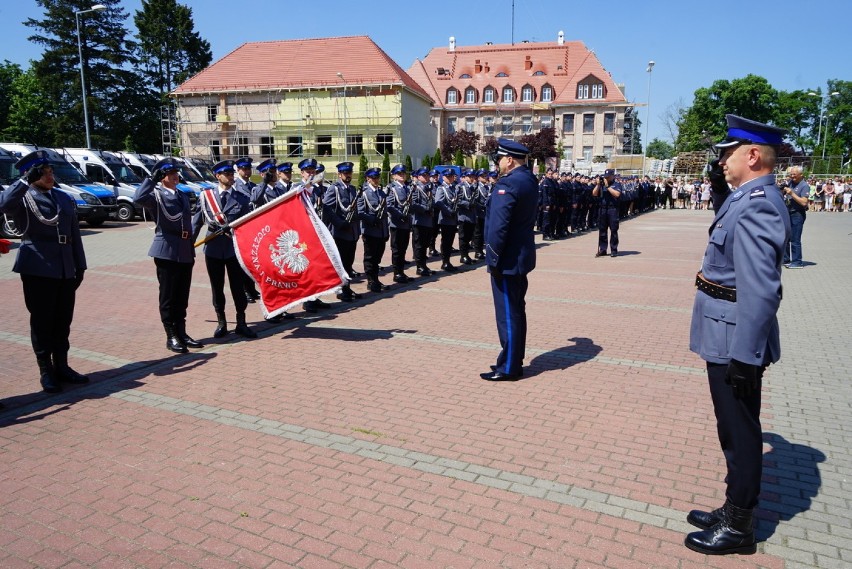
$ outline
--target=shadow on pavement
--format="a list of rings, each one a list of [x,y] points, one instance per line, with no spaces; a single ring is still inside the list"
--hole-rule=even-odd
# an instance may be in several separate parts
[[[389,330],[372,329],[348,328],[329,328],[307,327],[299,327],[293,328],[290,333],[282,336],[288,338],[305,338],[331,340],[356,341],[390,340],[395,334],[415,334],[417,330],[387,329]]]
[[[764,432],[763,441],[773,446],[771,450],[763,455],[763,480],[759,506],[757,512],[756,538],[760,541],[765,541],[773,535],[780,522],[792,520],[796,515],[810,510],[812,498],[818,495],[822,483],[818,464],[826,460],[825,454],[815,448],[790,442],[780,435],[774,433]]]
[[[602,351],[602,347],[594,343],[592,339],[584,337],[574,337],[567,340],[573,344],[546,352],[533,358],[526,369],[527,373],[524,379],[528,379],[545,371],[564,370],[575,365],[592,360]]]

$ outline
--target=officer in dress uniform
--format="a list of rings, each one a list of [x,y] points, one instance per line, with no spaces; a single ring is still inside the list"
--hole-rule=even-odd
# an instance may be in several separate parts
[[[476,189],[474,172],[470,169],[464,169],[462,172],[463,181],[457,187],[457,210],[460,263],[468,265],[474,264],[474,260],[470,258],[470,251],[472,247],[472,242],[476,221],[476,213],[474,203]]]
[[[436,256],[439,254],[436,247],[437,238],[440,232],[440,227],[439,223],[440,211],[439,207],[433,207],[432,213],[433,223],[433,229],[430,240],[429,256]],[[431,190],[433,197],[434,197],[440,184],[440,172],[434,168],[429,171],[429,177]]]
[[[157,162],[152,169],[152,175],[144,180],[135,193],[134,202],[145,208],[148,216],[156,225],[153,242],[147,254],[154,259],[159,287],[159,307],[160,317],[167,337],[166,348],[177,353],[187,353],[189,347],[202,349],[203,345],[186,334],[186,319],[195,255],[193,240],[192,213],[188,196],[177,188],[181,165],[175,158],[167,157]]]
[[[313,204],[316,212],[322,219],[323,205],[323,200],[325,192],[328,188],[324,182],[325,176],[325,167],[322,163],[318,163],[316,169],[313,187]]]
[[[250,198],[245,194],[234,189],[234,161],[224,159],[212,167],[218,181],[218,188],[202,191],[193,219],[193,238],[197,238],[203,227],[207,226],[206,241],[203,249],[208,276],[211,284],[213,305],[217,318],[217,327],[213,334],[215,338],[222,338],[228,333],[225,309],[224,281],[226,272],[233,301],[235,305],[237,325],[234,330],[238,335],[249,338],[256,338],[257,334],[246,325],[245,312],[248,303],[245,292],[244,284],[246,276],[237,258],[228,224],[248,213],[251,208]]]
[[[291,189],[292,185],[292,162],[285,162],[277,165],[278,180],[275,184],[275,188],[281,193],[278,195],[282,195]]]
[[[317,174],[319,165],[315,158],[307,158],[298,163],[298,167],[300,171],[301,180],[293,185],[291,189],[299,190],[301,198],[309,206],[316,210],[318,204],[317,197],[322,190],[320,189],[321,177]],[[303,302],[303,311],[310,313],[316,313],[318,309],[325,309],[329,307],[329,304],[320,299],[315,299]]]
[[[391,170],[392,181],[386,188],[391,254],[391,259],[394,272],[393,281],[402,284],[412,280],[404,273],[406,252],[410,241],[411,229],[411,221],[410,210],[413,193],[411,189],[406,183],[406,166],[397,163]]]
[[[338,179],[335,183],[328,187],[323,197],[323,218],[333,237],[339,253],[344,271],[351,277],[353,272],[352,266],[355,259],[358,238],[360,234],[360,225],[357,213],[357,200],[359,193],[351,183],[354,165],[351,161],[337,164]],[[337,296],[341,301],[350,302],[362,296],[352,291],[348,280],[342,287],[341,291]]]
[[[765,369],[780,358],[779,326],[776,315],[781,299],[781,264],[791,229],[786,206],[773,174],[777,149],[786,133],[781,129],[733,115],[727,115],[728,137],[716,145],[721,154],[719,162],[727,182],[734,190],[721,200],[709,231],[710,238],[696,282],[697,287],[690,332],[690,349],[706,361],[709,387],[717,423],[717,432],[727,465],[725,505],[711,512],[692,510],[686,520],[702,530],[688,535],[684,542],[690,549],[708,554],[753,553],[756,549],[751,515],[758,502],[762,472],[762,434],[760,422],[761,384]]]
[[[236,172],[234,179],[233,189],[238,193],[243,194],[249,201],[251,210],[254,206],[252,199],[254,189],[256,185],[250,178],[252,174],[253,166],[253,160],[249,157],[241,157],[234,161]],[[244,272],[244,286],[247,303],[255,303],[260,297],[253,280],[248,274]]]
[[[380,262],[384,253],[389,234],[387,215],[387,195],[381,187],[379,181],[381,172],[380,168],[370,168],[365,173],[366,179],[360,196],[357,201],[358,214],[361,221],[362,238],[364,245],[363,262],[368,288],[372,292],[380,292],[388,288],[378,280]]]
[[[433,221],[434,195],[429,178],[429,171],[425,168],[420,168],[413,173],[415,179],[411,189],[412,194],[411,203],[412,240],[413,244],[413,252],[416,268],[416,274],[423,276],[430,276],[432,272],[427,265],[427,249],[434,230]]]
[[[22,157],[15,165],[23,177],[0,193],[0,214],[9,215],[22,235],[21,242],[13,268],[21,277],[25,304],[30,314],[31,341],[40,374],[40,382],[44,392],[53,393],[62,392],[62,384],[80,384],[88,382],[88,378],[69,367],[66,357],[70,348],[69,339],[77,290],[82,282],[87,266],[79,228],[76,207],[72,198],[54,187],[56,183],[46,150],[39,150]]]
[[[553,178],[555,172],[552,168],[548,168],[540,184],[540,203],[542,214],[542,231],[544,240],[554,240],[556,233],[556,225],[558,205],[557,185]]]
[[[448,167],[442,172],[443,182],[437,189],[435,195],[435,206],[439,213],[438,224],[441,236],[441,247],[440,251],[442,260],[441,269],[450,272],[454,272],[458,269],[450,263],[453,246],[458,224],[457,210],[458,206],[458,195],[456,183],[456,171]]]
[[[537,197],[538,190],[536,178],[525,165],[529,150],[519,143],[500,137],[494,160],[501,175],[494,187],[487,207],[485,228],[486,238],[486,262],[491,278],[491,286],[501,350],[491,371],[481,374],[482,379],[494,381],[519,379],[523,374],[522,366],[524,357],[527,325],[525,307],[525,297],[528,286],[527,274],[535,268],[536,257],[534,230],[538,208]]]
[[[261,207],[262,206],[283,194],[276,184],[277,172],[275,158],[270,158],[260,163],[257,168],[262,177],[261,183],[253,186],[250,197],[253,208]]]
[[[473,204],[476,220],[473,235],[472,245],[474,252],[474,259],[479,260],[484,258],[484,224],[485,212],[490,191],[490,187],[488,181],[488,171],[484,169],[480,169],[475,172],[477,180],[473,197]]]
[[[603,176],[599,177],[592,191],[592,196],[599,199],[599,219],[598,224],[599,228],[598,247],[595,257],[605,256],[607,251],[607,234],[609,229],[609,243],[612,258],[617,256],[619,241],[618,233],[619,225],[619,218],[618,213],[619,199],[623,191],[621,184],[615,181],[615,169],[606,169]]]

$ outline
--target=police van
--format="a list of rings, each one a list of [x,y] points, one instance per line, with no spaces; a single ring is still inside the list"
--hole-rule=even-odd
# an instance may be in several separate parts
[[[117,208],[114,217],[119,221],[129,221],[142,214],[142,208],[133,202],[137,188],[141,185],[142,179],[123,161],[115,154],[111,152],[81,148],[63,148],[57,149],[67,160],[91,180],[96,183],[116,191]]]
[[[213,163],[207,160],[196,158],[183,158],[184,162],[198,174],[202,178],[204,187],[211,189],[218,187],[218,181],[212,170]]]
[[[93,227],[99,227],[111,216],[116,212],[116,198],[115,191],[93,183],[58,153],[54,150],[27,144],[0,142],[0,147],[8,151],[17,159],[37,150],[44,150],[48,156],[48,163],[52,166],[57,187],[72,197],[76,203],[78,218]]]
[[[149,177],[154,166],[159,159],[155,156],[150,155],[119,151],[115,153],[123,163],[131,169],[141,178]],[[176,187],[189,197],[191,207],[194,207],[197,201],[200,190],[189,185],[183,182],[179,182]]]

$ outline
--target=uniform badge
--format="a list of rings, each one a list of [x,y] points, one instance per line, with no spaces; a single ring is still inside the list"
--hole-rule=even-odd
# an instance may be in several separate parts
[[[759,187],[751,192],[750,196],[750,200],[756,197],[765,197],[765,191],[763,187]]]
[[[499,194],[497,195],[502,195],[506,193],[506,190],[504,189],[499,189],[497,193]]]
[[[273,263],[278,269],[280,274],[285,275],[288,269],[295,274],[300,274],[306,271],[309,264],[309,260],[303,253],[307,248],[307,244],[303,242],[299,244],[299,235],[297,231],[290,229],[280,234],[276,241],[277,251],[275,246],[271,245],[269,247],[271,254],[270,258]]]

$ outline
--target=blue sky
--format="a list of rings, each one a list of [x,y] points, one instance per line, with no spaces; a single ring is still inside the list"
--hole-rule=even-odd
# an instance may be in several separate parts
[[[716,79],[734,79],[753,73],[765,77],[774,88],[786,90],[823,88],[829,79],[852,80],[852,35],[847,29],[852,20],[852,0],[716,0],[707,2],[695,0],[609,0],[604,2],[565,0],[514,0],[514,41],[554,41],[562,29],[567,40],[581,40],[594,51],[616,82],[625,85],[627,99],[643,105],[648,101],[648,60],[656,61],[650,77],[650,109],[638,108],[643,123],[650,117],[648,138],[670,139],[662,116],[673,104],[691,105],[695,89],[711,85]],[[449,37],[454,35],[458,46],[512,42],[512,1],[430,0],[423,2],[391,0],[366,0],[359,2],[329,0],[313,3],[296,3],[283,0],[178,0],[192,8],[197,30],[211,43],[214,59],[219,59],[244,42],[329,36],[368,35],[405,69],[432,48],[447,46]],[[21,23],[29,17],[39,18],[44,14],[33,0],[0,0],[0,18],[4,29],[0,58],[27,66],[29,60],[40,58],[41,47],[26,40],[32,31]],[[135,33],[132,16],[141,6],[141,0],[121,0],[129,15],[126,27]]]

